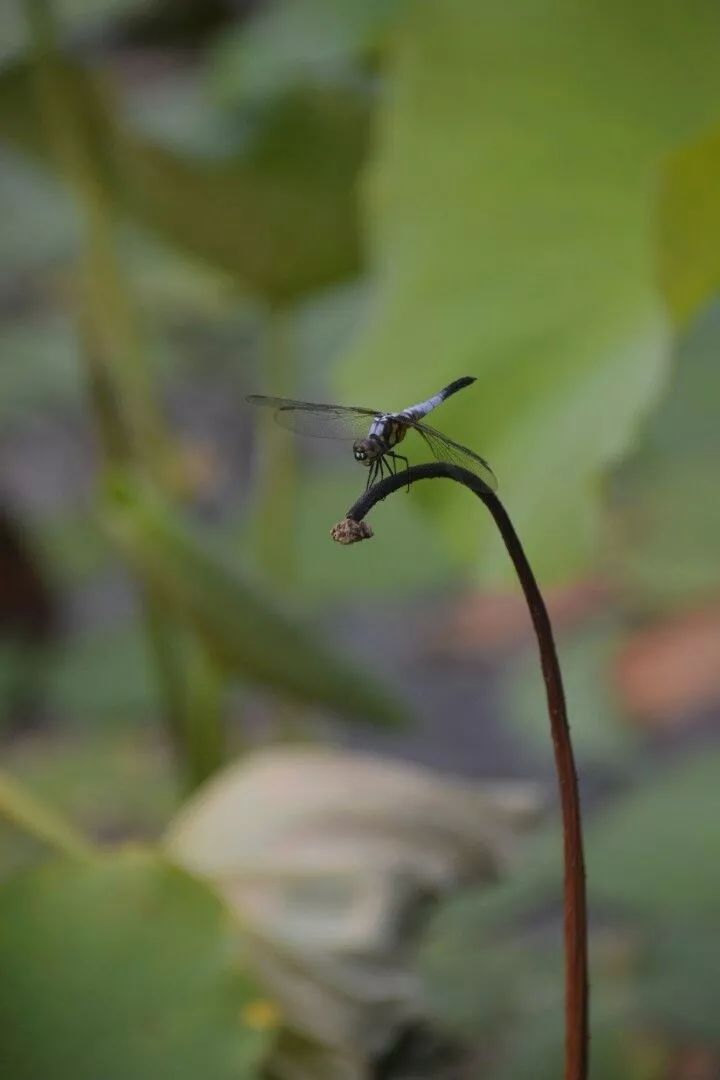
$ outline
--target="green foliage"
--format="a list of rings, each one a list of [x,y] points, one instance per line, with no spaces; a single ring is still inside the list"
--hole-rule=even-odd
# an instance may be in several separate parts
[[[659,269],[666,299],[674,316],[682,323],[692,316],[720,290],[720,201],[717,197],[720,180],[720,133],[716,130],[676,152],[666,166],[660,208]]]
[[[92,32],[106,26],[114,20],[138,12],[146,4],[148,0],[53,0],[62,33]],[[0,14],[0,61],[22,51],[28,45],[27,5],[17,2],[3,5]]]
[[[378,508],[375,542],[341,550],[326,535],[365,480],[344,450],[254,431],[253,498],[234,503],[252,435],[234,431],[229,463],[163,441],[162,394],[182,418],[176,429],[214,440],[212,404],[187,417],[194,379],[229,397],[253,390],[399,407],[468,372],[479,382],[444,406],[437,425],[488,456],[540,579],[595,566],[620,596],[615,611],[559,640],[578,758],[627,784],[597,809],[587,828],[589,887],[594,908],[592,1080],[652,1080],[671,1071],[670,1045],[717,1046],[718,752],[706,752],[655,775],[624,726],[607,671],[627,616],[702,603],[720,587],[717,429],[720,261],[718,5],[704,0],[684,5],[537,3],[305,0],[203,7],[203,30],[186,54],[174,48],[186,5],[152,4],[130,25],[138,0],[37,0],[0,14],[0,198],[9,206],[0,238],[0,429],[8,444],[9,493],[29,502],[39,565],[57,590],[62,625],[50,667],[39,653],[29,668],[53,723],[18,738],[3,720],[6,774],[0,780],[0,1071],[15,1080],[257,1076],[271,1025],[283,1025],[270,1067],[280,1080],[335,1079],[359,1070],[418,1000],[410,970],[424,896],[502,869],[510,837],[463,786],[443,781],[408,789],[399,765],[320,769],[288,752],[286,772],[264,772],[250,755],[184,806],[169,834],[176,860],[206,876],[241,921],[257,918],[253,963],[286,1013],[259,997],[226,914],[210,889],[146,850],[98,856],[88,839],[160,834],[177,807],[183,772],[197,782],[218,767],[231,679],[368,722],[392,722],[403,712],[380,683],[316,638],[286,599],[291,584],[316,611],[332,597],[349,610],[374,590],[391,604],[401,591],[446,586],[463,562],[488,580],[507,576],[505,553],[475,505],[448,485],[422,485]],[[556,1080],[562,1061],[561,840],[556,820],[527,844],[511,876],[444,909],[422,963],[434,1019],[474,1042],[487,1080]],[[528,650],[505,668],[509,721],[534,752],[550,751],[536,656]],[[101,508],[116,552],[100,532],[84,478],[47,431],[57,423],[84,455],[95,426],[124,477]],[[126,623],[108,589],[83,634],[88,594],[117,574],[117,551],[135,572],[141,611]],[[178,491],[221,519],[222,545],[180,518]],[[0,650],[0,683],[10,683],[27,659],[15,640]],[[45,59],[31,60],[23,14],[38,15]],[[57,450],[58,491],[36,467]],[[37,866],[49,843],[77,860]],[[284,588],[283,603],[261,579],[259,561]],[[355,197],[369,156],[364,208]]]
[[[242,28],[233,27],[225,31],[218,40],[211,66],[212,84],[220,98],[229,102],[247,103],[275,96],[307,82],[348,84],[352,77],[354,64],[382,39],[393,19],[404,5],[404,0],[368,0],[361,4],[348,0],[281,0],[269,6],[261,7]]]
[[[74,334],[69,319],[61,314],[55,313],[39,318],[32,323],[25,319],[5,320],[0,331],[0,347],[7,362],[0,367],[0,425],[16,424],[26,416],[29,409],[47,409],[59,405],[77,405],[81,398],[81,384],[78,368]]]
[[[715,811],[720,755],[716,752],[701,754],[653,778],[610,804],[589,824],[586,838],[589,893],[593,909],[604,912],[603,919],[592,920],[594,935],[591,955],[593,1078],[642,1080],[642,1055],[636,1044],[644,1033],[666,1033],[680,1041],[717,1041],[716,1004],[720,981],[714,943],[718,936],[717,908],[720,831]],[[561,875],[559,838],[556,830],[531,841],[519,872],[493,892],[466,895],[447,904],[434,925],[421,962],[434,1012],[443,1023],[497,1049],[499,1066],[488,1074],[493,1079],[557,1076],[561,1066],[562,961],[559,949],[560,925],[553,920],[554,945],[537,915],[548,910],[548,900],[558,900]]]
[[[151,654],[141,629],[137,624],[107,628],[101,635],[94,631],[71,638],[57,650],[51,665],[49,694],[59,707],[80,724],[127,723],[129,718],[149,717],[160,706]],[[114,687],[113,693],[108,695],[108,687]]]
[[[76,831],[71,823],[62,819],[60,814],[48,807],[20,782],[3,772],[0,776],[0,816],[41,842],[72,857],[84,857],[90,854],[91,849],[90,845],[81,834]]]
[[[238,1080],[255,1077],[268,1042],[268,1033],[251,1026],[252,1006],[260,997],[251,980],[232,959],[232,931],[222,907],[206,887],[148,852],[128,851],[88,861],[52,863],[14,877],[0,892],[0,966],[4,972],[0,992],[0,1062],[3,1073],[17,1080],[40,1080],[52,1076],[60,1080],[125,1080],[130,1076],[152,1080],[206,1077],[210,1080]]]
[[[72,253],[76,250],[78,241],[78,225],[76,209],[71,200],[49,176],[7,146],[3,146],[0,174],[0,200],[5,210],[4,226],[0,232],[0,265],[13,267],[15,272],[42,269],[49,262]]]
[[[365,104],[354,93],[306,93],[281,102],[273,108],[245,153],[218,164],[195,162],[147,142],[130,148],[123,156],[133,211],[141,223],[193,255],[210,262],[234,276],[240,285],[281,303],[357,271],[359,264],[358,239],[356,230],[354,184],[365,148]]]
[[[497,1068],[490,1073],[490,1080],[556,1080],[563,1072],[563,1033],[559,1012],[547,1013],[543,1010],[541,1017],[530,1020],[524,1027],[522,1040],[507,1039],[508,1049]],[[602,1024],[595,1024],[593,1030],[591,1080],[653,1080],[657,1075],[652,1061],[650,1070],[644,1068],[633,1052],[632,1038],[612,1020]]]
[[[715,493],[720,462],[720,441],[715,404],[720,394],[720,375],[717,358],[720,347],[720,305],[710,306],[683,334],[676,347],[676,367],[666,394],[644,430],[636,450],[620,467],[613,478],[612,511],[608,533],[614,573],[636,603],[647,609],[681,607],[703,600],[720,586],[720,571],[717,555],[720,539],[720,507]]]
[[[182,250],[230,274],[240,286],[280,302],[357,272],[359,261],[354,184],[365,150],[367,134],[367,102],[355,90],[303,90],[270,106],[249,136],[238,137],[221,162],[192,157],[133,133],[119,119],[104,83],[85,69],[64,64],[57,69],[74,104],[74,126],[83,132],[107,181],[112,184],[118,209]],[[17,64],[0,73],[0,133],[52,169],[58,165],[49,154],[36,105],[32,71],[27,64]]]
[[[651,1080],[662,1073],[655,1071],[665,1060],[667,1043],[719,1045],[715,1004],[720,987],[716,949],[717,928],[715,924],[686,925],[644,920],[619,931],[598,930],[592,951],[592,1080]],[[562,959],[559,948],[549,947],[545,933],[512,932],[469,938],[466,933],[456,937],[446,924],[425,953],[423,964],[433,1014],[451,1029],[474,1041],[493,1064],[484,1074],[491,1080],[552,1080],[562,1073]]]
[[[356,545],[350,550],[334,543],[318,558],[318,548],[328,536],[328,526],[341,517],[359,489],[360,469],[348,453],[344,465],[335,470],[300,478],[297,489],[299,505],[303,508],[297,519],[297,531],[294,537],[296,572],[294,583],[316,602],[337,601],[338,596],[350,600],[377,595],[413,593],[430,579],[437,583],[448,579],[451,568],[436,534],[430,531],[414,497],[415,488],[403,502],[394,498],[378,509],[373,525],[378,541]]]
[[[427,981],[433,1015],[452,1030],[473,1041],[490,1063],[485,1074],[489,1080],[540,1079],[551,1080],[562,1074],[563,1036],[563,959],[559,947],[548,938],[546,926],[533,931],[517,929],[469,936],[451,919],[445,920],[422,959],[422,968]],[[627,963],[628,940],[608,932],[599,935],[592,951],[592,1080],[645,1080],[634,1054],[634,1036],[642,1029],[637,1011],[639,971]],[[649,1011],[643,1020],[652,1023]]]
[[[7,767],[22,784],[78,823],[89,833],[103,837],[156,834],[178,806],[179,788],[169,755],[154,730],[139,732],[128,727],[118,730],[80,730],[50,739],[30,741],[15,747],[7,755]]]
[[[720,890],[720,818],[717,813],[717,784],[720,773],[720,752],[712,751],[689,759],[672,770],[658,776],[609,808],[591,828],[588,835],[589,870],[593,896],[647,914],[681,917],[717,916],[717,897]]]
[[[68,587],[93,580],[94,576],[108,569],[111,556],[111,549],[96,520],[92,508],[80,507],[69,509],[64,507],[60,513],[43,519],[41,525],[32,530],[33,549],[40,553],[43,566],[47,568],[48,576],[57,588]]]
[[[643,1017],[648,1025],[665,1031],[678,1041],[690,1043],[697,1041],[720,1047],[720,1032],[717,1021],[717,1003],[720,992],[720,937],[715,920],[707,922],[693,919],[687,922],[680,920],[649,923],[641,956],[638,983],[638,1014]]]
[[[586,825],[586,848],[589,895],[592,904],[612,904],[631,915],[637,913],[652,917],[712,917],[716,910],[715,898],[720,887],[720,827],[714,810],[720,755],[714,751],[692,756],[680,764],[652,776],[613,801]],[[493,894],[477,899],[467,898],[458,905],[457,923],[470,933],[478,933],[504,919],[533,910],[538,905],[559,897],[561,878],[561,847],[558,823],[535,834],[524,850],[522,869]]]
[[[655,288],[653,201],[665,155],[717,119],[720,70],[707,44],[720,31],[720,11],[703,0],[679,7],[646,3],[601,5],[539,3],[522,12],[497,3],[479,7],[471,0],[411,5],[396,32],[388,68],[389,87],[367,193],[372,262],[380,277],[380,297],[375,316],[336,379],[342,398],[399,407],[463,373],[476,374],[481,381],[446,407],[442,418],[454,436],[488,457],[498,473],[502,492],[540,576],[566,576],[585,563],[597,543],[599,504],[591,492],[599,472],[627,448],[638,423],[656,398],[666,368],[667,330]],[[431,494],[451,544],[477,563],[486,579],[506,573],[504,558],[488,525],[479,543],[456,491]]]
[[[631,728],[621,716],[618,702],[614,699],[611,675],[611,665],[621,640],[619,623],[614,619],[601,619],[588,626],[577,628],[572,633],[561,636],[558,642],[569,714],[572,719],[572,735],[574,748],[581,762],[596,762],[622,767],[637,747],[638,741]],[[510,722],[516,724],[523,741],[530,738],[542,755],[550,755],[552,751],[543,699],[544,686],[538,666],[535,648],[528,648],[517,658],[509,662],[504,673]]]
[[[186,528],[161,500],[123,485],[107,503],[107,527],[125,556],[169,607],[186,618],[200,633],[226,669],[308,705],[329,707],[367,722],[396,723],[402,716],[402,709],[369,673],[364,673],[309,634],[307,628],[291,616],[271,594],[242,569],[239,557],[232,562],[212,545]],[[291,520],[277,526],[293,529]]]

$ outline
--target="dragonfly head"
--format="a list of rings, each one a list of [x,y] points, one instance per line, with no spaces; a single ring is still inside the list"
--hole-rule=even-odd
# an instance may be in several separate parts
[[[381,449],[373,439],[368,438],[355,441],[353,445],[353,451],[355,460],[368,467],[374,462],[381,452]]]

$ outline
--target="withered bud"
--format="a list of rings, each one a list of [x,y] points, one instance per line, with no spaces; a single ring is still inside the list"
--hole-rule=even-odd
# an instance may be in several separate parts
[[[373,530],[364,520],[358,521],[352,518],[346,517],[335,525],[331,532],[331,536],[336,542],[347,545],[373,537]]]

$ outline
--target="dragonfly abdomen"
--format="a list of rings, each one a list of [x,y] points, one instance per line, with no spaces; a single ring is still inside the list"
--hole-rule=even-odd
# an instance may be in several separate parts
[[[406,415],[413,420],[420,420],[439,405],[443,403],[447,398],[462,389],[470,385],[476,381],[475,377],[466,376],[456,380],[449,384],[434,395],[424,401],[404,410],[401,415]]]

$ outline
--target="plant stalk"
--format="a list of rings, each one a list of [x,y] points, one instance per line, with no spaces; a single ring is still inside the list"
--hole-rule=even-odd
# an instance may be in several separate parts
[[[565,1080],[586,1080],[588,1072],[589,1008],[586,886],[580,796],[561,673],[549,615],[536,580],[511,520],[497,495],[478,477],[464,468],[439,462],[420,465],[381,480],[370,488],[347,512],[346,521],[360,524],[377,502],[417,481],[440,478],[451,479],[468,488],[486,505],[498,528],[523,590],[537,639],[546,694],[561,804],[564,856],[565,1034]]]

